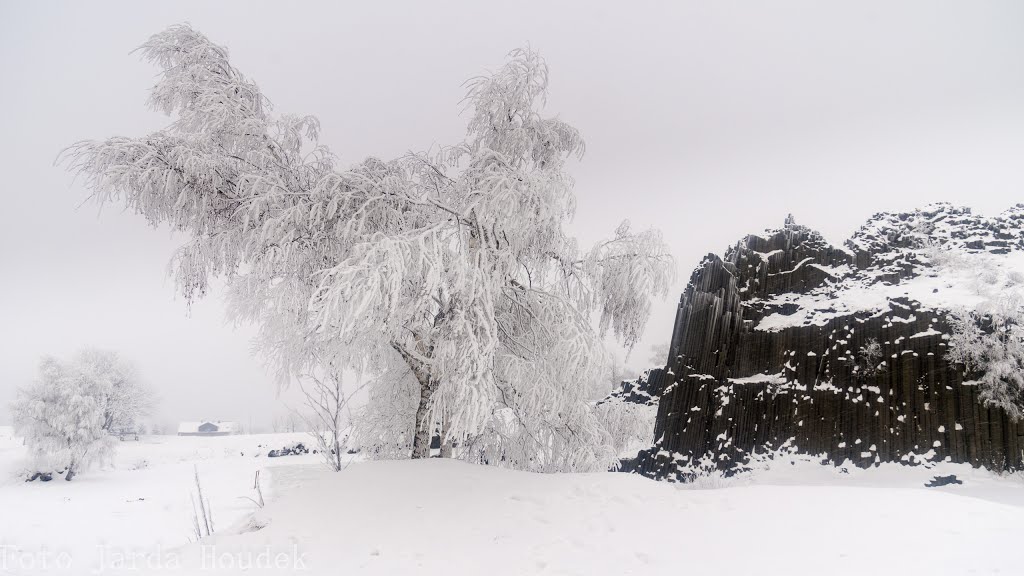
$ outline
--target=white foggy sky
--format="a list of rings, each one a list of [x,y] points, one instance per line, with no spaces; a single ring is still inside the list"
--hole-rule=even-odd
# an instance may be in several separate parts
[[[650,345],[669,340],[676,299],[695,264],[707,252],[719,252],[745,234],[780,225],[787,212],[839,243],[874,212],[912,209],[937,200],[953,201],[991,216],[1024,199],[1024,2],[522,2],[118,2],[0,2],[0,421],[6,423],[15,388],[31,380],[40,354],[68,355],[83,344],[114,348],[135,361],[162,397],[160,419],[221,418],[266,425],[281,409],[273,383],[249,352],[250,329],[227,327],[217,295],[195,305],[190,316],[165,275],[166,263],[179,240],[131,215],[82,203],[87,193],[52,161],[63,147],[80,139],[143,134],[167,123],[143,105],[156,71],[128,52],[166,25],[187,21],[230,50],[234,64],[261,85],[280,112],[313,113],[321,119],[323,139],[348,166],[369,155],[387,158],[460,139],[466,119],[459,115],[463,80],[501,64],[507,50],[527,44],[541,51],[552,70],[548,110],[577,126],[587,140],[587,155],[571,167],[580,204],[573,228],[586,244],[610,233],[624,216],[637,227],[661,227],[679,262],[679,286],[656,309],[631,364],[645,366]]]

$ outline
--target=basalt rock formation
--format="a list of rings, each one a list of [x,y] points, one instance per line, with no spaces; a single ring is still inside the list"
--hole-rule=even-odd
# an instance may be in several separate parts
[[[991,219],[973,215],[970,210],[942,204],[905,214],[877,214],[840,248],[828,244],[820,234],[787,218],[784,228],[744,238],[721,257],[710,253],[693,273],[678,306],[667,367],[651,371],[643,384],[646,395],[660,396],[653,447],[640,453],[633,470],[653,477],[674,478],[689,464],[708,458],[723,468],[741,466],[751,452],[785,447],[831,460],[865,466],[878,462],[955,461],[1002,471],[1024,469],[1024,422],[1014,422],[1002,409],[980,403],[977,382],[947,358],[950,327],[949,310],[978,301],[979,282],[996,289],[1024,282],[1024,204]],[[940,255],[952,249],[986,264],[954,274],[936,264]]]

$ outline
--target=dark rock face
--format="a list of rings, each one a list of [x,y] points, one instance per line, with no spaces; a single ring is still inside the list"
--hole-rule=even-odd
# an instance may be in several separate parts
[[[655,477],[678,477],[680,467],[709,456],[725,469],[741,466],[750,452],[786,446],[839,463],[847,460],[862,467],[877,462],[955,461],[1002,471],[1024,469],[1024,422],[1012,422],[1002,410],[979,403],[978,388],[960,367],[947,362],[948,310],[969,292],[961,279],[943,277],[927,254],[930,247],[952,247],[988,258],[1024,251],[1024,204],[991,219],[973,215],[966,209],[939,204],[911,214],[877,214],[846,243],[846,248],[832,247],[817,233],[788,219],[783,229],[745,238],[720,257],[709,254],[693,273],[678,307],[667,367],[651,372],[647,392],[660,397],[653,447],[639,454],[634,470]],[[877,342],[877,353],[864,352]]]
[[[618,401],[649,406],[654,406],[658,404],[659,397],[664,389],[671,382],[666,382],[666,372],[661,369],[655,369],[644,373],[634,380],[622,381],[619,387],[612,392],[609,396],[598,403],[599,405],[605,402]]]

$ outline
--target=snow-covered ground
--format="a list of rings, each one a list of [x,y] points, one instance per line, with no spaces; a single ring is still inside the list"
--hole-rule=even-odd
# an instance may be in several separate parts
[[[739,479],[702,481],[694,485],[673,485],[624,474],[531,474],[449,461],[355,462],[339,474],[324,470],[313,455],[271,459],[253,454],[301,438],[301,434],[202,438],[159,437],[122,445],[114,469],[87,473],[72,482],[26,483],[15,476],[23,454],[20,442],[0,435],[0,541],[5,545],[6,574],[78,574],[105,573],[180,574],[249,572],[259,574],[443,574],[447,575],[600,574],[1018,574],[1024,571],[1016,546],[1024,537],[1024,481],[1019,477],[1001,477],[960,465],[941,464],[934,468],[888,465],[869,470],[826,468],[807,458],[783,459]],[[215,513],[216,535],[190,545],[192,473],[196,465]],[[253,475],[261,467],[268,503],[261,511],[242,496],[251,496]],[[956,474],[964,484],[933,488],[922,486],[934,475]],[[48,570],[28,569],[15,563],[47,557]]]
[[[261,472],[263,492],[268,499],[273,489],[269,477],[276,466],[300,463],[317,464],[320,456],[311,454],[267,459],[268,450],[309,439],[303,433],[210,437],[144,436],[138,441],[119,442],[115,462],[106,469],[88,470],[69,483],[56,476],[49,482],[24,482],[28,461],[21,440],[13,437],[9,427],[0,427],[0,575],[41,573],[74,574],[107,573],[97,569],[112,566],[118,558],[142,557],[153,551],[170,549],[187,543],[192,535],[192,507],[190,496],[195,492],[194,475],[198,470],[205,498],[210,501],[216,530],[226,530],[249,515],[257,507],[244,497],[256,497],[253,487],[256,470],[269,468],[271,473]]]

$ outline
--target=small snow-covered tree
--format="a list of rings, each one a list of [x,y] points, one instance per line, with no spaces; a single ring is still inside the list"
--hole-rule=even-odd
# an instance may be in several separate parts
[[[970,377],[978,382],[980,399],[987,405],[1001,408],[1014,420],[1019,420],[1024,414],[1024,295],[1021,285],[1024,274],[990,254],[971,252],[953,243],[940,245],[925,235],[922,252],[938,273],[957,277],[982,300],[975,306],[965,306],[951,311],[948,316],[951,332],[946,356],[949,361],[962,365]]]
[[[653,366],[658,367],[664,367],[669,360],[668,358],[670,351],[671,342],[663,342],[663,343],[652,345],[650,349],[650,354],[648,362]]]
[[[884,365],[882,364],[883,352],[881,344],[877,338],[869,338],[859,350],[857,361],[855,365],[856,371],[861,375],[870,377],[875,375],[884,370]]]
[[[346,448],[352,426],[352,412],[350,408],[350,401],[366,384],[361,385],[350,391],[345,388],[343,372],[329,365],[324,365],[322,373],[309,373],[299,379],[299,387],[304,397],[306,410],[302,412],[297,412],[304,421],[308,432],[313,438],[326,464],[335,472],[343,469],[343,453]]]
[[[596,395],[593,399],[600,399],[604,397],[613,390],[621,386],[622,382],[629,379],[630,371],[618,357],[613,356],[610,360],[610,367],[606,384],[595,391]]]
[[[650,446],[653,440],[655,418],[657,414],[658,407],[656,403],[646,404],[628,401],[619,396],[610,396],[597,404],[598,415],[610,436],[614,453],[621,458],[636,456],[637,452]]]
[[[1024,305],[1019,294],[1013,291],[1007,291],[1000,296],[986,301],[976,309],[954,311],[949,317],[952,330],[947,357],[952,361],[963,365],[967,371],[978,375],[980,397],[983,402],[1003,409],[1014,420],[1019,420],[1024,414]]]
[[[675,268],[658,231],[635,232],[625,221],[610,238],[585,251],[564,230],[576,204],[565,162],[583,153],[583,140],[573,126],[542,114],[549,74],[543,60],[533,51],[515,50],[499,71],[470,81],[466,102],[470,114],[466,139],[454,146],[386,161],[373,158],[343,170],[319,141],[315,117],[274,116],[261,90],[230,64],[226,51],[187,26],[174,26],[148,40],[141,52],[163,72],[150,97],[151,105],[175,118],[167,128],[144,137],[78,143],[67,156],[100,202],[121,202],[156,224],[169,224],[192,238],[174,259],[173,271],[186,298],[203,295],[214,275],[226,277],[233,316],[261,326],[257,344],[285,382],[330,366],[374,378],[360,436],[385,455],[410,449],[413,457],[428,457],[432,435],[440,434],[446,449],[463,458],[539,470],[603,468],[614,462],[610,441],[587,400],[587,390],[606,376],[608,362],[601,336],[609,331],[629,348],[640,339],[654,295],[666,295]]]
[[[137,425],[137,417],[148,414],[153,404],[153,392],[139,379],[133,366],[111,351],[84,349],[67,361],[46,356],[41,362],[37,379],[31,386],[21,390],[13,406],[16,425],[38,464],[66,468],[68,481],[83,468],[113,455],[112,434]]]
[[[46,356],[41,362],[37,379],[31,386],[20,390],[12,408],[17,432],[23,436],[37,466],[66,469],[65,480],[71,480],[81,470],[112,455],[116,441],[104,429],[106,403],[111,391],[110,383],[84,372],[75,364],[62,362]]]
[[[101,386],[108,391],[104,404],[103,429],[111,433],[127,430],[138,431],[140,417],[150,414],[155,402],[155,392],[141,380],[134,366],[122,358],[115,352],[90,348],[80,351],[72,361],[76,369],[81,371],[86,377],[99,381]]]
[[[303,417],[296,414],[293,410],[289,410],[289,411],[274,417],[272,421],[271,428],[274,433],[294,433],[299,426],[299,422]]]

